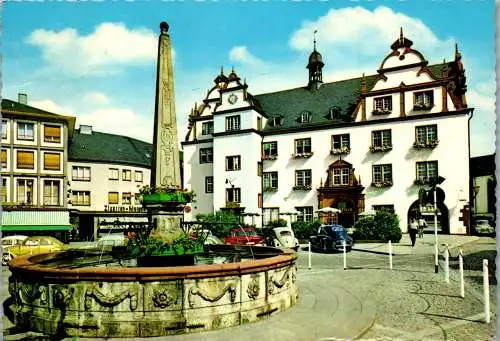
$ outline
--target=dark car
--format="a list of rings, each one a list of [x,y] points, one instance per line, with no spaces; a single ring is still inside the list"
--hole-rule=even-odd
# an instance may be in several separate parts
[[[321,225],[318,229],[314,234],[310,236],[309,240],[311,244],[311,250],[320,250],[324,252],[331,250],[338,251],[343,251],[343,240],[346,244],[346,251],[350,251],[353,247],[354,243],[353,239],[348,235],[346,229],[340,225],[332,224],[334,225]]]

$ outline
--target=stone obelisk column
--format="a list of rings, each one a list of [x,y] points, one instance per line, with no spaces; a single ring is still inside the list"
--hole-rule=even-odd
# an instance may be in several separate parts
[[[176,118],[174,88],[174,83],[171,48],[171,41],[168,33],[169,25],[165,22],[160,23],[160,31],[158,48],[157,71],[155,112],[153,146],[152,166],[151,173],[151,186],[181,186],[180,165]],[[181,222],[183,215],[182,211],[172,212],[159,207],[157,208],[151,208],[149,213],[154,222],[156,219],[157,227],[157,232],[162,235],[173,238],[181,232]]]

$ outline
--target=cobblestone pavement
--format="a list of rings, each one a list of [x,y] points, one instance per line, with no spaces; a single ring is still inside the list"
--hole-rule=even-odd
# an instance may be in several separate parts
[[[417,248],[393,257],[393,270],[389,269],[387,255],[352,251],[347,256],[348,269],[343,271],[343,254],[311,254],[313,267],[308,271],[308,253],[302,249],[299,253],[298,268],[299,302],[296,306],[268,319],[255,323],[201,334],[179,335],[173,337],[151,338],[151,340],[224,340],[253,341],[257,336],[262,341],[294,340],[346,340],[363,330],[362,340],[383,341],[406,340],[493,340],[496,328],[496,283],[494,272],[490,270],[490,294],[491,324],[484,323],[484,305],[482,299],[482,258],[489,259],[491,270],[495,269],[496,246],[494,238],[482,238],[459,247],[464,251],[465,298],[458,297],[460,292],[455,257],[459,249],[451,249],[451,282],[446,284],[442,269],[438,274],[434,274],[434,257],[432,252],[423,252]],[[8,335],[5,340],[21,340],[22,335]],[[25,340],[36,340],[36,335],[32,338],[25,334]]]

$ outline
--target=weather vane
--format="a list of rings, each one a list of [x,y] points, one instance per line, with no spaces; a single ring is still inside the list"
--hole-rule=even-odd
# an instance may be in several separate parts
[[[314,50],[316,50],[316,34],[318,30],[314,30],[313,34],[314,36],[314,41],[313,39],[314,45]]]

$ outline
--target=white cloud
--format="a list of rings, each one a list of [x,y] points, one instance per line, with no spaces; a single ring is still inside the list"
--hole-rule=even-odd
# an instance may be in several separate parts
[[[46,63],[58,70],[85,75],[100,73],[116,72],[118,66],[134,64],[149,63],[155,60],[157,53],[157,35],[151,30],[142,28],[130,29],[121,23],[102,23],[95,28],[93,33],[86,35],[80,35],[74,28],[66,28],[58,32],[42,29],[38,29],[32,32],[27,39],[27,42],[42,49],[42,55]]]
[[[83,97],[82,100],[86,106],[104,105],[108,105],[111,101],[109,97],[106,95],[102,93],[98,92],[88,92],[90,93],[86,93]]]
[[[56,104],[53,100],[47,99],[30,101],[28,98],[28,105],[31,106],[54,113],[62,115],[73,115],[74,111],[71,107],[63,106]]]
[[[252,66],[256,66],[260,64],[264,64],[262,60],[256,57],[251,53],[249,52],[247,47],[245,46],[235,46],[230,50],[229,55],[229,60],[239,62],[243,64],[247,64]]]

